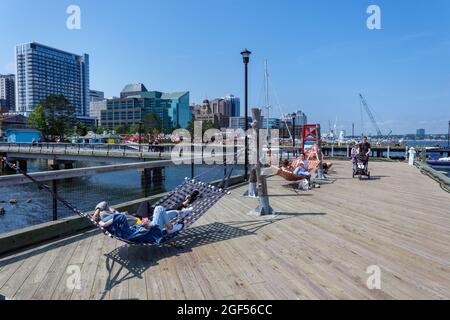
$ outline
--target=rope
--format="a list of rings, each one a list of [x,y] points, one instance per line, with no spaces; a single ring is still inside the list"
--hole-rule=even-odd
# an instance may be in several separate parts
[[[204,190],[210,190],[215,193],[218,193],[211,199],[205,199],[201,201],[203,211],[201,210],[196,213],[194,217],[187,217],[189,220],[187,227],[182,229],[182,230],[167,237],[161,242],[161,245],[171,240],[183,232],[206,212],[217,201],[225,194],[229,192],[224,188],[218,189],[208,184],[197,181],[195,179],[189,180],[186,177],[186,180],[183,184],[176,188],[177,193],[173,191],[168,195],[159,201],[156,205],[160,205],[167,201],[172,197],[178,197],[183,194],[181,191],[184,186],[189,182],[194,185],[196,185]],[[102,227],[88,214],[84,213],[75,206],[70,203],[57,194],[48,186],[32,177],[18,166],[8,161],[6,157],[3,157],[3,161],[12,169],[21,174],[37,185],[40,191],[44,190],[50,193],[52,197],[61,203],[67,208],[78,215],[89,220],[93,225],[99,229],[106,235],[112,238],[114,238],[131,245],[150,246],[155,244],[147,243],[135,243],[119,237],[112,234]],[[223,186],[228,186],[232,170],[230,170],[230,173],[223,178]],[[196,205],[194,201],[193,206],[196,210],[199,205]],[[179,222],[184,224],[184,220]]]

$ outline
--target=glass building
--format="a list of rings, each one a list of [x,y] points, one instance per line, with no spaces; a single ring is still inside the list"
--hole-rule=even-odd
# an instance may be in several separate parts
[[[50,95],[54,94],[59,95],[64,95],[66,98],[75,109],[77,116],[85,116],[89,115],[89,57],[87,54],[79,55],[70,53],[33,42],[16,46],[16,111],[22,114],[26,115],[34,110],[35,106],[40,103]]]
[[[15,76],[11,74],[7,75],[0,75],[0,112],[10,112],[15,110]]]
[[[139,124],[145,116],[150,113],[154,113],[161,119],[163,129],[169,129],[179,126],[185,129],[192,117],[189,105],[189,92],[168,93],[164,93],[157,91],[148,91],[143,84],[128,84],[122,91],[119,98],[107,99],[106,104],[106,110],[101,110],[101,118],[100,122],[103,127],[110,129],[114,129],[121,126],[128,127],[134,124]]]
[[[237,97],[231,94],[226,96],[225,95],[224,99],[231,107],[231,117],[239,117],[240,115],[240,99]]]

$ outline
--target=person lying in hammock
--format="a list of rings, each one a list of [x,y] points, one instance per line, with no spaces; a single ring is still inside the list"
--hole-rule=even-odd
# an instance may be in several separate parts
[[[145,223],[136,224],[130,227],[126,214],[122,213],[116,213],[105,221],[101,220],[98,224],[112,234],[126,240],[137,243],[145,243],[160,244],[162,240],[166,237],[182,230],[185,224],[180,223],[171,223],[176,218],[181,221],[192,212],[192,209],[185,209],[182,211],[175,210],[167,211],[161,206],[157,206],[154,211],[152,220]]]
[[[177,204],[170,208],[167,208],[168,211],[173,210],[181,210],[189,208],[198,198],[200,195],[200,191],[198,190],[194,190],[190,195],[186,196],[184,200],[181,201]],[[141,203],[136,213],[136,216],[142,220],[144,224],[145,223],[150,219],[152,218],[155,208],[148,202],[145,202]]]
[[[96,222],[103,221],[105,222],[111,219],[114,215],[115,214],[120,213],[115,209],[111,207],[110,207],[106,201],[103,201],[98,204],[95,209],[94,213],[92,217]],[[138,217],[135,217],[126,213],[124,213],[125,216],[130,226],[133,226],[137,224],[139,224],[143,221]]]

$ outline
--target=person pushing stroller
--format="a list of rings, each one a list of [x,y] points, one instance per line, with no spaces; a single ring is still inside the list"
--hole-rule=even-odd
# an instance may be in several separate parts
[[[368,168],[369,157],[370,155],[371,150],[371,146],[369,142],[367,141],[367,137],[363,136],[361,141],[358,145],[357,150],[358,150],[356,158],[356,169],[354,166],[353,176],[357,175],[361,176],[362,175],[368,176],[370,179],[370,174]]]

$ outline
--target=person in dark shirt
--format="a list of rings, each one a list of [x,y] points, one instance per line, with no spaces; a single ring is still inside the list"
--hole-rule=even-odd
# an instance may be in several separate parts
[[[369,157],[371,150],[371,146],[369,142],[367,141],[367,137],[365,136],[363,136],[362,141],[359,145],[358,147],[359,151],[359,155],[366,156],[364,157]]]

